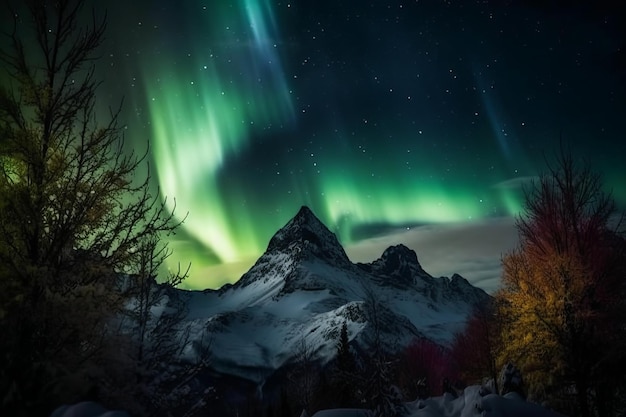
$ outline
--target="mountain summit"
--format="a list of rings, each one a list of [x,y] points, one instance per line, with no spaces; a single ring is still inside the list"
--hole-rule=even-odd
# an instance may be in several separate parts
[[[352,271],[357,267],[350,261],[337,238],[313,213],[308,207],[302,206],[296,215],[274,234],[270,241],[266,250],[253,267],[232,287],[237,288],[252,286],[269,296],[275,297],[300,290],[310,291],[323,288],[334,294],[344,291],[344,284],[337,281],[336,277],[329,280],[326,273],[318,273],[322,266],[330,267],[344,271]]]
[[[415,284],[417,279],[430,280],[434,279],[421,267],[415,252],[402,244],[388,247],[384,252],[381,257],[369,264],[360,263],[357,265],[364,270],[377,276],[393,278],[390,284],[403,285],[405,286]]]
[[[316,257],[337,264],[346,264],[350,262],[335,234],[330,231],[314,214],[307,206],[302,206],[296,215],[282,228],[271,238],[266,253],[290,252],[296,259],[304,259],[312,257]]]

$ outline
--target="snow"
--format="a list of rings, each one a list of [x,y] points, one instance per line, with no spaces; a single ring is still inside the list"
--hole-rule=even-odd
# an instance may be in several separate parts
[[[509,398],[506,396],[503,397],[493,394],[484,397],[482,403],[483,415],[487,417],[491,416],[495,417],[499,416],[506,417],[522,417],[526,416],[547,417],[554,417],[561,416],[560,414],[533,403],[522,401],[518,399]]]
[[[472,417],[476,416],[493,417],[562,417],[562,415],[537,404],[527,402],[517,395],[509,395],[501,396],[494,394],[489,394],[485,396],[480,395],[481,386],[469,386],[456,398],[451,394],[447,393],[442,396],[417,401],[407,404],[408,412],[405,417]]]
[[[339,328],[346,321],[351,341],[360,345],[371,340],[372,326],[366,323],[366,287],[374,293],[381,306],[381,326],[384,330],[383,340],[389,341],[388,349],[398,349],[423,336],[443,345],[449,344],[455,333],[462,329],[474,302],[488,296],[469,285],[450,286],[450,279],[431,277],[421,267],[414,252],[400,246],[388,249],[381,258],[369,264],[351,264],[336,237],[305,207],[271,239],[267,250],[237,283],[218,291],[190,291],[185,294],[188,311],[185,323],[191,326],[190,341],[212,340],[212,366],[219,373],[238,376],[261,384],[271,372],[293,361],[303,341],[313,354],[313,360],[326,364],[335,355]],[[184,352],[185,359],[194,360],[196,352],[190,348]]]
[[[264,272],[244,285],[234,286],[223,292],[189,292],[187,322],[192,325],[191,338],[200,340],[203,334],[212,338],[214,358],[213,363],[222,372],[245,377],[250,368],[276,369],[292,359],[303,338],[318,358],[325,362],[334,354],[335,341],[328,336],[346,320],[352,339],[363,340],[357,335],[368,327],[363,323],[352,323],[359,320],[347,314],[346,308],[352,304],[357,312],[364,310],[363,303],[364,297],[362,284],[365,273],[355,269],[339,268],[317,259],[302,261],[297,265],[285,254],[269,254],[263,263]],[[405,336],[401,342],[405,344],[422,334],[441,344],[449,344],[454,334],[462,328],[471,308],[465,300],[449,299],[442,296],[436,301],[430,299],[416,288],[400,291],[393,287],[375,287],[380,301],[389,311],[390,331],[393,326]],[[297,290],[290,292],[283,291],[287,278]],[[188,351],[191,360],[194,352]]]
[[[493,394],[489,394],[484,397],[480,395],[481,386],[468,386],[457,398],[448,392],[442,396],[419,400],[407,404],[407,413],[402,417],[530,417],[563,417],[562,415],[536,404],[527,402],[517,395],[509,395],[501,396]],[[312,417],[369,417],[373,415],[369,410],[351,409],[329,409],[316,412]]]
[[[407,413],[402,417],[526,417],[530,416],[537,417],[563,417],[562,415],[537,404],[527,402],[522,398],[514,393],[501,396],[494,394],[480,396],[481,386],[469,386],[457,397],[447,392],[442,396],[419,400],[407,404]],[[73,405],[65,405],[57,408],[49,417],[130,417],[125,411],[111,411],[107,410],[99,404],[92,402],[83,402]],[[369,410],[361,409],[328,409],[315,412],[312,417],[372,417],[373,413]],[[307,416],[304,409],[301,415]]]

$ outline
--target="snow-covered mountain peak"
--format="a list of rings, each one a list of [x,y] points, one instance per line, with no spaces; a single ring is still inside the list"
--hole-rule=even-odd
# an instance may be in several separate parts
[[[266,254],[275,253],[290,253],[296,260],[305,259],[309,259],[315,257],[337,265],[349,264],[350,262],[343,248],[336,237],[313,213],[307,206],[302,206],[296,215],[270,239]]]
[[[302,206],[296,215],[277,231],[271,239],[265,252],[250,270],[233,286],[239,288],[247,287],[251,297],[265,299],[300,290],[310,290],[325,288],[332,292],[341,290],[342,284],[335,279],[328,280],[325,273],[320,273],[320,269],[336,268],[342,270],[354,270],[355,266],[349,260],[343,248],[335,236],[313,213],[308,207]],[[260,292],[268,296],[259,297]],[[318,269],[312,266],[318,264]],[[335,278],[335,274],[329,274]]]
[[[380,258],[369,264],[354,264],[349,260],[335,235],[306,207],[302,207],[296,215],[272,237],[265,252],[237,283],[215,291],[190,293],[188,321],[194,326],[192,340],[201,340],[210,332],[214,345],[214,367],[221,373],[246,379],[262,384],[274,374],[278,375],[297,356],[298,348],[305,340],[314,354],[314,360],[322,364],[329,362],[336,353],[336,345],[342,323],[347,323],[351,342],[358,350],[366,352],[371,346],[375,329],[380,329],[386,344],[382,346],[390,352],[397,352],[410,344],[413,340],[425,337],[444,346],[449,345],[455,333],[462,329],[475,304],[488,301],[489,295],[475,288],[460,276],[434,278],[423,270],[414,251],[403,245],[388,247]]]
[[[404,245],[400,244],[388,248],[384,251],[380,258],[369,264],[358,264],[359,267],[377,276],[389,278],[393,278],[394,284],[407,285],[415,283],[415,278],[425,278],[430,279],[432,278],[428,273],[424,271],[419,262],[416,253]]]
[[[402,244],[388,247],[382,254],[381,258],[374,262],[376,264],[381,266],[387,273],[392,274],[404,275],[410,272],[416,273],[420,275],[428,275],[422,268],[418,260],[417,254],[411,249]]]
[[[476,301],[480,301],[480,298],[477,298],[476,295],[477,294],[476,289],[467,279],[456,273],[451,276],[449,285],[455,292],[460,293],[467,294],[470,300]]]

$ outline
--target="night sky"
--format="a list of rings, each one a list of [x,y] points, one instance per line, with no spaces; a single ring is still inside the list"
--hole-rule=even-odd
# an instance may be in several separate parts
[[[501,255],[516,244],[514,218],[522,207],[522,187],[542,172],[562,143],[578,158],[588,158],[622,207],[626,206],[626,126],[626,75],[624,7],[617,1],[349,1],[327,0],[282,2],[265,0],[140,1],[109,2],[107,39],[98,65],[104,81],[99,97],[104,107],[124,97],[123,121],[129,146],[141,152],[150,140],[151,174],[170,204],[176,201],[178,215],[189,214],[180,232],[171,240],[170,266],[192,262],[188,288],[214,288],[239,278],[265,250],[271,235],[307,204],[339,237],[353,261],[374,261],[388,244],[404,243],[416,250],[423,267],[436,276],[459,273],[487,290],[497,287]]]

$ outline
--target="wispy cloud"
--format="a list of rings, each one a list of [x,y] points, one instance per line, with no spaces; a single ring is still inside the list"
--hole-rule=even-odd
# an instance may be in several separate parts
[[[363,262],[368,263],[380,257],[384,250],[392,245],[403,244],[415,251],[423,268],[433,276],[452,276],[455,272],[461,275],[474,285],[492,294],[500,286],[501,267],[501,256],[516,246],[518,241],[514,217],[501,217],[465,223],[421,225],[409,228],[383,229],[376,236],[364,239],[345,247],[346,253],[353,262]],[[212,277],[217,286],[233,281],[232,277],[239,277],[254,264],[255,259],[250,258],[241,261],[208,266],[196,265],[194,273],[201,276]],[[188,288],[195,288],[192,284]],[[198,289],[205,288],[198,285]]]
[[[398,230],[385,235],[362,240],[345,248],[347,253],[353,262],[370,262],[378,258],[387,247],[402,243],[416,252],[420,263],[426,271],[435,276],[450,276],[457,272],[472,283],[488,292],[493,292],[499,287],[501,271],[501,256],[516,246],[518,241],[514,217],[499,217],[476,222],[420,226],[406,230]]]

